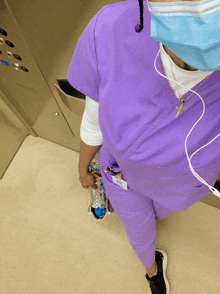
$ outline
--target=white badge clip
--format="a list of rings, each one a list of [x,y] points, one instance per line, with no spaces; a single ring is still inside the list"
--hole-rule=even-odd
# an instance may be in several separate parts
[[[121,187],[126,190],[127,190],[127,182],[122,179],[121,177],[121,173],[116,174],[118,175],[112,176],[112,178],[113,182],[117,185]]]

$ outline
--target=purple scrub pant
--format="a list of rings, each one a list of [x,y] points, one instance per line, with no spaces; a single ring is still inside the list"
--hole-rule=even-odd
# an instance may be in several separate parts
[[[123,225],[125,229],[128,239],[132,247],[139,259],[145,267],[151,267],[155,261],[155,256],[156,224],[156,220],[162,220],[175,212],[163,207],[156,202],[149,198],[131,189],[125,190],[113,183],[111,175],[102,171],[102,166],[106,165],[106,161],[101,159],[102,156],[99,156],[99,163],[105,189],[112,206],[114,209],[117,216]]]

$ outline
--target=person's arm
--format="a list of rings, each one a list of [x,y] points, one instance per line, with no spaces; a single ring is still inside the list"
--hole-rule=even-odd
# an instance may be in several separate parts
[[[79,164],[78,169],[79,167],[79,173],[81,177],[88,174],[89,172],[89,166],[91,162],[102,145],[96,146],[92,146],[88,145],[81,140],[80,156],[79,160]]]

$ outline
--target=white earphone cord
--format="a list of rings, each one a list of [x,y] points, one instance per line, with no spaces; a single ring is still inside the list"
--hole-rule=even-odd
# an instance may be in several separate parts
[[[191,163],[191,159],[196,153],[210,144],[216,139],[220,136],[220,134],[219,134],[213,139],[210,142],[203,146],[192,154],[190,158],[189,158],[186,145],[187,144],[187,140],[192,131],[197,124],[202,118],[205,112],[205,104],[201,96],[196,92],[190,89],[187,89],[190,91],[194,93],[199,96],[199,97],[202,101],[203,105],[203,112],[201,117],[200,118],[194,125],[187,136],[185,142],[185,150],[186,154],[189,164],[190,169],[194,176],[201,182],[207,186],[208,186],[212,193],[217,196],[220,197],[220,192],[216,189],[210,185],[195,172],[193,168]],[[182,87],[185,87],[183,86],[177,82],[165,76],[158,71],[156,67],[156,61],[161,50],[161,46],[156,57],[154,64],[156,70],[160,75],[169,80],[174,82]]]

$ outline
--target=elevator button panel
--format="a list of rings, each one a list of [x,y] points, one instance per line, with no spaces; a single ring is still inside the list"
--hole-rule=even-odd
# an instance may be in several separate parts
[[[13,58],[18,59],[16,60],[22,61],[22,59],[18,54],[14,54],[10,51],[6,51],[5,54],[6,52],[7,57],[12,59]],[[18,70],[22,69],[25,72],[29,72],[29,71],[26,67],[22,66],[18,63],[12,63],[14,69],[18,71]],[[3,38],[0,38],[0,46],[5,44],[10,47],[13,48],[15,47],[13,43],[7,39],[5,42]],[[4,59],[0,59],[0,64],[7,65],[5,66],[9,66],[12,65],[8,61]],[[4,36],[8,36],[8,34],[4,29],[0,28],[0,34],[2,34]],[[0,49],[0,54],[3,54],[1,50]]]

